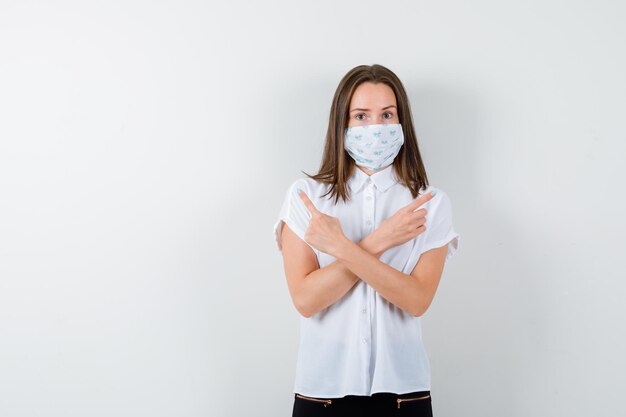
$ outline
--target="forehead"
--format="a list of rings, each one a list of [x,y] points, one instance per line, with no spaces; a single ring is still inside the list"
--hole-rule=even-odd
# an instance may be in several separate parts
[[[391,87],[381,82],[378,83],[366,82],[361,84],[355,89],[350,102],[350,108],[365,108],[370,109],[383,108],[392,105],[397,105],[395,95]]]

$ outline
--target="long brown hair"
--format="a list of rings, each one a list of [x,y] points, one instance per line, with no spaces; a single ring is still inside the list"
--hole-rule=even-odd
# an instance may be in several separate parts
[[[329,194],[335,198],[335,205],[340,197],[344,202],[350,198],[346,182],[357,168],[354,161],[344,148],[345,130],[348,124],[349,108],[352,96],[356,88],[363,82],[384,83],[392,89],[396,97],[399,119],[404,135],[404,142],[393,162],[393,167],[404,185],[410,189],[412,196],[416,198],[420,189],[428,186],[428,180],[423,162],[421,157],[413,124],[409,101],[403,85],[397,76],[389,69],[381,65],[361,65],[353,68],[342,78],[333,97],[322,160],[318,174],[312,175],[302,171],[308,177],[330,185],[330,189],[324,196]]]

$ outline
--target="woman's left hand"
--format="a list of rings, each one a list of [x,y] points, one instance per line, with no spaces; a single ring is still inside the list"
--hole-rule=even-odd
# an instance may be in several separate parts
[[[305,234],[305,241],[318,250],[333,256],[336,252],[348,239],[344,234],[338,218],[325,214],[317,209],[304,191],[300,191],[299,196],[303,201],[311,215],[310,221]]]

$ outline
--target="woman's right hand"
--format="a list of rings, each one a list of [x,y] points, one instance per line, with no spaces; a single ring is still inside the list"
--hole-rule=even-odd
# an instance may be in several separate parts
[[[425,226],[427,209],[423,208],[416,211],[417,208],[433,198],[435,191],[424,194],[407,205],[401,208],[392,216],[383,221],[379,227],[368,238],[377,242],[377,246],[383,248],[383,252],[388,249],[395,247],[415,238],[426,230]]]

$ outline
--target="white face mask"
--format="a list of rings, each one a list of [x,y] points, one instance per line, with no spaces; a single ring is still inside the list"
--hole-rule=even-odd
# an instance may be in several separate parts
[[[401,124],[376,124],[372,125],[367,125],[350,127],[346,128],[345,133],[344,147],[350,155],[355,161],[357,165],[373,170],[378,170],[385,167],[393,162],[404,142],[404,137]]]

